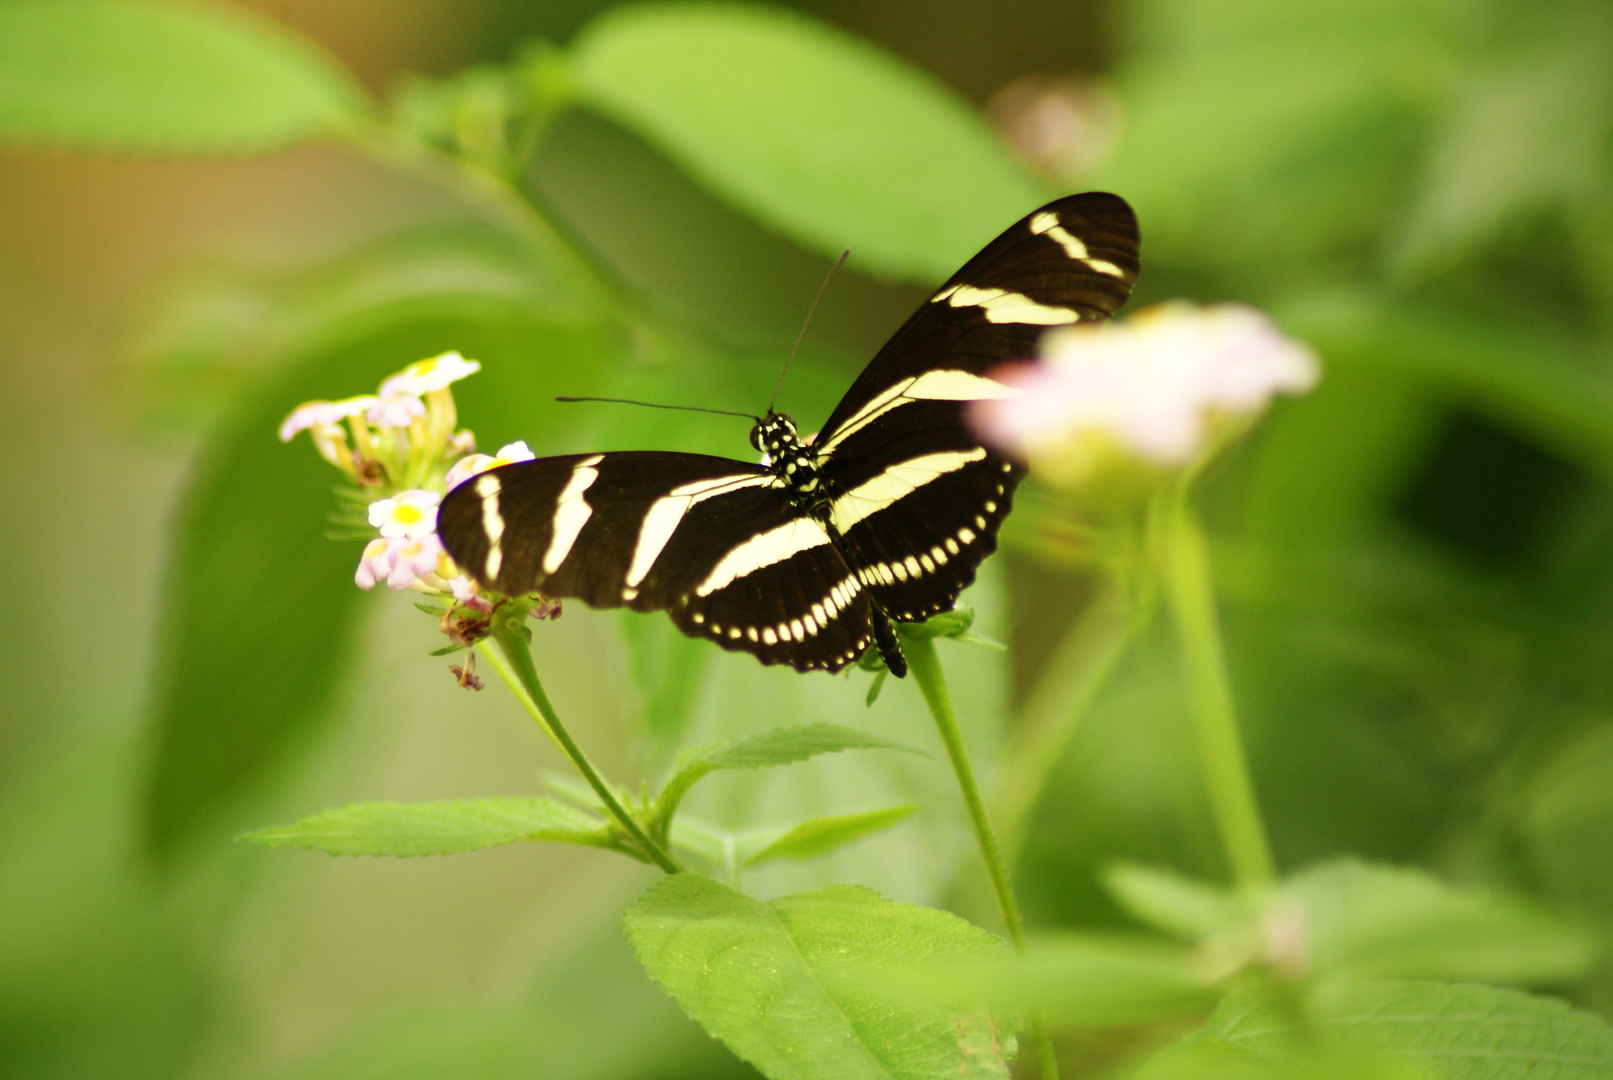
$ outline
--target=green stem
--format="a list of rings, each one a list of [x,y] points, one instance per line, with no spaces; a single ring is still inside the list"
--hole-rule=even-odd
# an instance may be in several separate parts
[[[1027,949],[1023,921],[1002,854],[994,832],[971,764],[932,638],[903,635],[903,644],[910,668],[936,724],[959,784],[1010,940],[1016,952],[1023,955]],[[1051,1040],[1039,1017],[1033,1015],[1032,1024],[1043,1080],[1057,1080],[1058,1068]]]
[[[555,734],[536,702],[531,697],[501,650],[495,647],[491,639],[484,639],[475,645],[475,650],[493,669],[517,700],[561,753],[565,753],[564,745]]]
[[[1246,890],[1268,886],[1274,879],[1273,862],[1244,755],[1221,639],[1207,542],[1188,502],[1185,479],[1156,512],[1160,517],[1164,585],[1173,614],[1192,706],[1210,803],[1226,857],[1237,884]]]
[[[527,643],[517,630],[525,616],[523,611],[519,616],[509,615],[496,616],[491,634],[514,673],[525,695],[538,710],[546,730],[587,781],[613,818],[653,861],[668,873],[680,873],[684,869],[661,845],[654,841],[624,807],[564,726],[542,688]]]

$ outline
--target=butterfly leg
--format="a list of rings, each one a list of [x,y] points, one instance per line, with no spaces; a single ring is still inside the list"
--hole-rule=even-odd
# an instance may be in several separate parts
[[[875,604],[872,618],[876,647],[891,673],[900,679],[908,673],[908,665],[891,621],[884,611]]]

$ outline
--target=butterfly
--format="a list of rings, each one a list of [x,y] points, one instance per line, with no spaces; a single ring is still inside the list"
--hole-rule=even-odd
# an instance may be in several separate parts
[[[769,409],[750,431],[761,465],[699,454],[647,451],[563,455],[510,464],[474,476],[449,492],[438,509],[438,533],[451,558],[483,587],[512,596],[539,591],[601,607],[667,612],[681,632],[799,670],[839,671],[874,645],[894,675],[908,670],[892,622],[918,622],[950,609],[992,550],[1024,468],[981,445],[964,422],[968,403],[1018,393],[989,376],[999,363],[1034,356],[1039,337],[1048,327],[1105,320],[1127,300],[1139,270],[1140,233],[1131,207],[1118,196],[1094,191],[1053,201],[1014,224],[970,260],[911,316],[863,370],[813,440],[803,441],[792,417]]]

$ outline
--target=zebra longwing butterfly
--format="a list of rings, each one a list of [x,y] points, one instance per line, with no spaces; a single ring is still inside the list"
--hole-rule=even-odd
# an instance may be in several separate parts
[[[919,621],[951,608],[994,545],[1023,469],[980,445],[963,421],[967,402],[1015,393],[987,375],[997,363],[1033,356],[1039,336],[1050,326],[1103,320],[1125,303],[1139,270],[1139,231],[1131,207],[1112,193],[1085,193],[1051,202],[1012,226],[973,258],[906,321],[863,371],[811,443],[802,443],[792,418],[769,409],[750,432],[752,445],[766,454],[761,465],[705,455],[664,452],[621,452],[557,456],[502,466],[461,483],[442,501],[437,522],[441,540],[455,562],[487,588],[513,595],[538,591],[595,606],[667,611],[681,632],[755,655],[763,663],[837,672],[874,644],[894,674],[905,675],[906,663],[890,621]]]

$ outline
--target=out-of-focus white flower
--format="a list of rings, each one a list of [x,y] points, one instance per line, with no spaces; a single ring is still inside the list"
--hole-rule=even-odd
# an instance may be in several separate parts
[[[303,403],[293,410],[279,428],[280,441],[288,442],[299,432],[307,428],[326,428],[340,423],[343,419],[363,414],[376,404],[378,399],[372,395],[364,395],[337,401],[312,401]]]
[[[425,415],[427,411],[425,404],[417,397],[407,394],[396,393],[379,398],[365,413],[366,419],[378,427],[401,428],[408,427],[412,421]]]
[[[523,440],[501,447],[496,455],[472,454],[455,463],[449,470],[445,478],[445,486],[451,490],[459,484],[472,477],[493,468],[517,462],[534,460],[535,456]]]
[[[447,444],[447,450],[452,455],[468,455],[476,452],[476,443],[474,433],[468,429],[463,429],[454,433],[450,437]]]
[[[997,380],[1025,391],[1016,397],[975,401],[969,419],[983,440],[1024,460],[1054,483],[1077,484],[1086,478],[1104,456],[1117,452],[1160,466],[1183,466],[1204,450],[1218,425],[1258,414],[1276,393],[1299,393],[1312,388],[1319,376],[1319,361],[1305,345],[1283,336],[1261,312],[1239,305],[1200,307],[1181,302],[1154,306],[1123,322],[1061,328],[1043,336],[1040,361],[1011,365],[992,373]]]
[[[435,532],[438,503],[441,499],[437,493],[421,490],[411,490],[370,504],[368,512],[369,523],[380,530],[381,536],[390,539],[420,539]]]
[[[467,360],[457,351],[450,351],[433,358],[416,362],[382,382],[379,393],[383,399],[397,395],[422,397],[433,391],[444,389],[452,383],[479,371],[481,366],[477,361]]]

